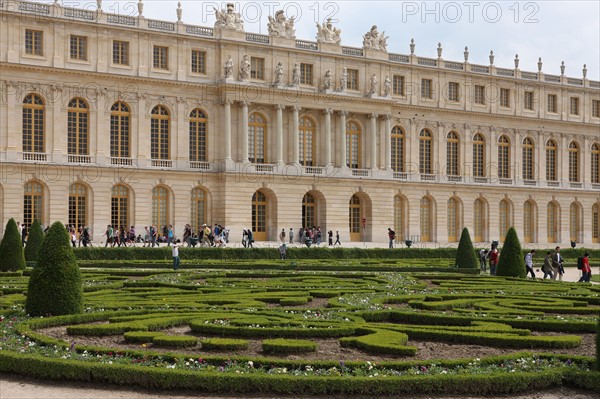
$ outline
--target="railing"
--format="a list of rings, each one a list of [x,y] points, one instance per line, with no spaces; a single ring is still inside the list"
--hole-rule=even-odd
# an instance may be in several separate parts
[[[487,66],[475,65],[471,65],[471,72],[480,73],[489,74],[490,70],[491,69]]]
[[[407,180],[408,178],[408,174],[405,172],[393,172],[393,178],[399,180]]]
[[[582,188],[583,186],[583,184],[579,182],[570,182],[570,188]]]
[[[34,153],[24,152],[26,153],[22,153],[22,157],[23,161],[29,161],[46,162],[47,160],[47,154],[45,153]]]
[[[538,184],[536,180],[523,180],[523,184],[526,186],[537,186]]]
[[[436,175],[432,174],[421,174],[420,176],[420,180],[423,181],[435,181],[436,179]]]
[[[304,169],[303,173],[307,175],[322,175],[325,173],[325,169],[323,167],[309,166],[305,166]]]
[[[173,166],[173,161],[171,160],[162,160],[152,159],[151,162],[151,167],[162,168],[172,168]]]
[[[107,14],[107,22],[115,24],[131,26],[135,26],[137,21],[136,18],[120,15],[109,14],[108,16]]]
[[[591,88],[600,88],[600,81],[590,81],[589,84]]]
[[[600,184],[592,183],[592,189],[595,190],[600,190]]]
[[[203,170],[210,170],[210,164],[209,162],[201,161],[190,161],[189,165],[190,169]]]
[[[462,182],[463,179],[462,176],[457,176],[451,175],[453,176],[446,176],[447,180],[450,182]]]
[[[246,41],[259,43],[268,44],[269,44],[269,36],[267,35],[255,34],[251,33],[247,33],[246,36]]]
[[[523,72],[522,71],[521,76],[523,79],[532,80],[538,80],[538,75],[537,73]]]
[[[78,19],[89,20],[94,20],[95,18],[95,14],[94,12],[68,7],[70,8],[64,8],[64,13],[63,15],[68,18]]]
[[[366,169],[351,169],[352,173],[352,176],[359,177],[368,177],[370,174],[370,170]]]
[[[548,187],[560,187],[560,182],[556,181],[548,181],[546,182]]]
[[[418,57],[417,60],[418,65],[428,66],[433,67],[437,67],[437,60],[428,58]]]
[[[394,62],[405,63],[409,63],[410,61],[410,57],[406,55],[394,54],[389,54],[389,61]]]
[[[560,76],[552,75],[545,75],[544,78],[545,82],[558,83],[560,83]]]
[[[270,164],[254,164],[254,165],[256,172],[269,173],[273,173],[274,171],[274,165]]]
[[[91,163],[91,156],[87,155],[76,155],[68,154],[67,157],[67,162],[70,163],[79,163],[77,164]]]
[[[347,47],[342,47],[342,54],[347,55],[354,56],[358,56],[362,57],[364,54],[363,49],[359,48]]]
[[[155,20],[148,20],[148,28],[166,31],[170,31],[174,32],[175,30],[175,24],[170,22]]]
[[[515,75],[515,71],[511,69],[500,68],[496,68],[496,74],[500,76],[514,77]]]
[[[18,8],[19,11],[21,11],[42,14],[50,14],[50,6],[51,5],[38,3],[20,2]]]
[[[214,32],[213,28],[197,26],[190,25],[186,25],[185,28],[186,33],[194,35],[210,37],[212,37]]]
[[[444,67],[447,69],[460,70],[460,71],[464,70],[464,64],[462,63],[447,61],[444,62]]]
[[[116,157],[111,157],[110,160],[110,164],[114,166],[132,166],[133,164],[132,158]]]
[[[488,177],[473,177],[473,182],[479,184],[489,184],[490,180]]]
[[[500,178],[499,180],[499,184],[506,185],[511,185],[513,184],[513,180],[511,179],[504,178]]]
[[[308,41],[302,40],[296,40],[295,45],[296,48],[298,48],[306,50],[316,51],[318,50],[318,46],[317,42]]]
[[[567,84],[571,85],[582,86],[583,86],[583,80],[581,79],[567,78]]]

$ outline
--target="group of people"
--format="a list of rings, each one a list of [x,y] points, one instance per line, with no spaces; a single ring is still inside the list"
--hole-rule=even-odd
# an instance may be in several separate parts
[[[298,242],[302,244],[310,245],[314,244],[319,246],[323,241],[323,234],[320,226],[314,226],[312,227],[301,227],[298,232]],[[295,234],[293,228],[290,228],[287,234],[285,229],[282,229],[279,235],[279,239],[284,245],[289,239],[289,244],[294,244]],[[339,231],[335,231],[335,243],[333,240],[334,234],[332,230],[328,230],[327,233],[329,246],[341,245]]]
[[[136,243],[142,243],[144,247],[159,247],[161,243],[166,243],[168,247],[176,242],[176,238],[173,226],[169,225],[163,226],[159,229],[156,225],[144,226],[144,236],[136,233],[135,225],[127,229],[123,226],[118,228],[108,225],[103,236],[106,237],[105,247],[112,246],[125,246],[132,245]],[[213,228],[205,223],[199,228],[197,233],[194,233],[190,224],[186,224],[184,228],[183,237],[183,242],[189,246],[194,246],[198,244],[201,246],[225,247],[229,240],[229,230],[216,223]]]
[[[77,227],[74,225],[70,225],[66,224],[65,227],[69,235],[70,240],[74,248],[82,245],[85,247],[92,246],[92,242],[91,231],[88,226],[81,226]],[[23,246],[25,246],[30,232],[29,228],[23,223],[17,222],[17,226],[19,234],[21,238],[21,242]],[[49,227],[48,225],[43,231],[45,233],[48,231]]]
[[[212,228],[209,224],[203,224],[198,230],[197,234],[194,233],[190,224],[186,224],[184,228],[183,239],[183,243],[185,243],[189,246],[194,246],[198,244],[202,247],[225,247],[229,242],[229,229],[226,228],[219,224],[215,224]]]

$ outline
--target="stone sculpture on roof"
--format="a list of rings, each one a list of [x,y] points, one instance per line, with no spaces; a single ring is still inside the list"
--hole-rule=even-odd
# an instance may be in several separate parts
[[[280,10],[275,13],[275,17],[269,16],[268,31],[270,36],[277,36],[290,39],[296,39],[294,24],[294,17],[286,18],[283,10]]]
[[[326,22],[322,25],[317,22],[317,41],[323,43],[328,43],[340,45],[341,43],[341,29],[333,27],[331,22],[331,18],[328,18]]]
[[[214,26],[216,28],[226,29],[240,31],[244,31],[243,21],[242,21],[240,13],[234,12],[234,3],[227,3],[226,10],[219,10],[214,8],[217,19]]]
[[[385,36],[385,31],[380,33],[379,33],[376,25],[373,25],[370,31],[366,33],[363,37],[363,48],[376,50],[387,51],[387,39],[390,38]]]

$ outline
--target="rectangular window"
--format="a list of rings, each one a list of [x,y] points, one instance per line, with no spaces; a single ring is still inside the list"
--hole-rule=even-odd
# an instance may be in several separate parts
[[[352,90],[358,90],[359,88],[359,71],[355,69],[348,69],[347,72],[348,74],[347,89]]]
[[[579,115],[579,98],[577,97],[571,97],[570,100],[570,114],[573,115]]]
[[[398,75],[394,75],[393,78],[392,94],[395,95],[400,96],[404,96],[404,76]]]
[[[529,110],[534,110],[534,92],[532,91],[525,91],[524,96],[524,109]]]
[[[70,59],[76,60],[87,61],[87,37],[83,36],[74,35],[70,35]]]
[[[253,79],[264,80],[264,58],[251,57],[251,78]]]
[[[557,95],[553,94],[549,94],[548,97],[548,105],[547,109],[549,113],[557,113]]]
[[[432,80],[430,79],[422,79],[421,84],[421,97],[427,99],[432,99]]]
[[[592,100],[592,116],[595,117],[600,117],[600,100]]]
[[[303,84],[309,85],[313,85],[313,65],[311,64],[301,63],[300,66],[300,83]]]
[[[509,108],[510,106],[510,90],[501,88],[500,91],[500,106],[503,107]]]
[[[485,86],[477,85],[475,86],[474,97],[474,101],[476,104],[485,105]]]
[[[43,56],[43,32],[41,31],[27,29],[25,32],[25,50],[26,54],[34,55],[39,56]]]
[[[125,66],[129,65],[129,42],[125,41],[113,40],[113,64],[118,65],[125,65]]]
[[[156,69],[168,70],[169,62],[168,57],[169,51],[168,47],[164,46],[153,46],[153,67]]]
[[[459,100],[459,83],[455,82],[450,82],[448,88],[448,100],[451,101],[458,102]]]
[[[206,52],[198,50],[192,50],[191,55],[191,72],[198,74],[206,74]]]

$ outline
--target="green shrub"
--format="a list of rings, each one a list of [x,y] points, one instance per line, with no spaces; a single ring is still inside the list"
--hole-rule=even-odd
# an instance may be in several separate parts
[[[200,341],[203,350],[243,350],[248,348],[249,344],[247,340],[238,339],[218,338],[212,338],[206,339]]]
[[[75,314],[83,312],[83,299],[82,278],[71,245],[68,233],[63,224],[56,221],[49,229],[38,254],[38,261],[30,276],[28,291],[25,308],[30,315],[37,316]]]
[[[123,334],[125,342],[134,343],[148,343],[153,342],[154,338],[165,334],[160,332],[140,331],[129,331]]]
[[[279,299],[279,304],[282,306],[294,306],[303,305],[307,304],[309,300],[313,299],[309,297],[291,297],[289,298],[283,298]]]
[[[284,339],[281,338],[277,339],[270,339],[262,341],[262,348],[263,352],[268,353],[296,353],[315,352],[317,348],[317,344],[315,342],[307,340],[296,340]]]
[[[508,231],[501,252],[497,269],[497,275],[500,276],[517,277],[524,278],[526,275],[526,270],[521,246],[515,229],[511,227]]]
[[[28,237],[24,251],[26,262],[36,262],[38,253],[42,245],[44,238],[44,233],[40,222],[36,219],[33,223],[28,233]]]
[[[465,227],[462,231],[460,240],[459,245],[457,250],[455,263],[458,268],[471,269],[479,269],[479,261],[472,243],[468,229]]]
[[[367,334],[359,337],[345,337],[340,339],[340,346],[345,347],[351,347],[362,350],[369,353],[382,353],[403,356],[414,356],[417,351],[416,347],[405,346],[408,340],[408,335],[404,333],[392,331],[384,330],[362,329],[357,332]]]
[[[155,336],[152,342],[157,346],[176,347],[174,348],[189,347],[196,346],[198,342],[198,338],[191,336],[172,336],[166,335],[160,334],[162,335]]]
[[[8,222],[1,242],[0,243],[0,259],[2,260],[0,263],[0,271],[4,272],[21,270],[25,269],[26,265],[21,238],[15,220],[11,218]]]

